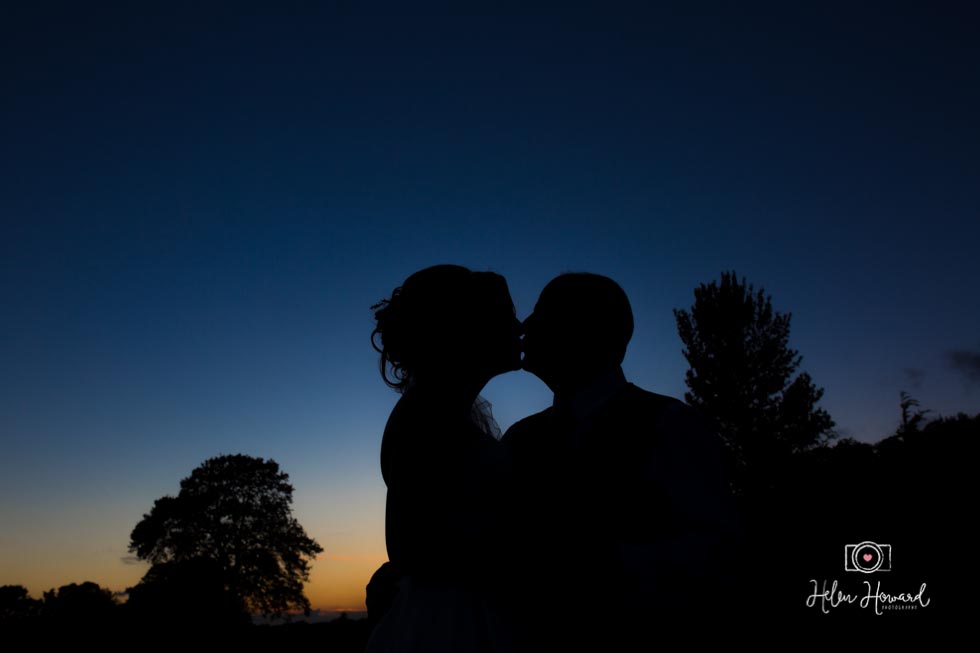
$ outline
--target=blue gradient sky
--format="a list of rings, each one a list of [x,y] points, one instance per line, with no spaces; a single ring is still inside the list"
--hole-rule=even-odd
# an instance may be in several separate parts
[[[980,233],[980,52],[975,36],[976,10],[956,6],[870,9],[764,7],[640,8],[641,4],[606,5],[604,10],[493,5],[471,14],[392,14],[380,3],[285,3],[233,11],[159,3],[158,8],[37,3],[30,9],[0,8],[0,294],[0,497],[0,583],[24,583],[35,593],[71,581],[93,580],[118,590],[137,581],[146,568],[126,559],[129,532],[146,510],[208,456],[239,452],[276,459],[293,479],[298,519],[324,547],[307,593],[322,609],[362,607],[364,582],[383,559],[384,486],[377,466],[381,432],[396,396],[381,383],[370,342],[371,306],[415,269],[448,261],[505,274],[522,318],[530,311],[540,288],[562,270],[592,270],[618,279],[633,301],[637,326],[625,368],[631,380],[652,390],[681,397],[685,367],[671,309],[691,305],[693,288],[731,268],[771,294],[776,309],[793,314],[791,343],[801,354],[842,434],[873,442],[897,426],[899,390],[907,389],[937,413],[980,412],[977,370],[952,366],[951,350],[980,359],[977,244]],[[514,373],[493,381],[486,392],[503,427],[551,401],[544,385]]]

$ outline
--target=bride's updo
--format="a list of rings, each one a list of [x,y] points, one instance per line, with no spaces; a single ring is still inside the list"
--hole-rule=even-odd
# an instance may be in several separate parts
[[[458,265],[437,265],[414,273],[387,298],[372,306],[376,325],[371,336],[372,345],[380,354],[380,370],[385,383],[399,392],[403,392],[414,383],[419,373],[443,368],[461,356],[466,356],[480,325],[480,298],[486,299],[486,282],[491,277],[502,278],[495,274],[475,272]]]

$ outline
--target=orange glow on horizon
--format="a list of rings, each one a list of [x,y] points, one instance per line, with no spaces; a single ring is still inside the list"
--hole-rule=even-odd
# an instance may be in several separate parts
[[[354,553],[332,553],[319,555],[313,565],[310,580],[304,588],[313,609],[328,612],[357,612],[365,610],[366,586],[374,572],[388,559],[385,553],[366,554]]]
[[[137,584],[149,565],[142,563],[121,565],[116,556],[107,556],[103,563],[92,565],[92,561],[69,558],[38,560],[0,569],[0,585],[24,585],[32,598],[40,599],[45,591],[74,583],[94,582],[116,593],[120,593]],[[309,580],[303,588],[314,612],[360,612],[365,610],[366,585],[377,568],[387,561],[387,554],[334,553],[321,555],[313,563]]]

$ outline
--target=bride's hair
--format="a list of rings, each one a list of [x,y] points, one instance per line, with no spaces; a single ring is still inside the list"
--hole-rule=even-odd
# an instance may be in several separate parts
[[[403,392],[412,385],[420,368],[431,367],[450,357],[465,355],[460,349],[465,344],[460,329],[469,326],[475,318],[476,304],[474,279],[477,274],[464,267],[455,265],[437,265],[418,271],[410,276],[386,298],[372,306],[376,325],[371,335],[372,346],[380,355],[380,372],[385,383],[399,392]]]
[[[385,383],[401,394],[413,386],[420,368],[435,369],[461,356],[467,356],[467,348],[473,346],[471,330],[478,330],[485,318],[487,294],[501,291],[506,295],[506,281],[499,275],[489,272],[475,272],[458,265],[437,265],[418,271],[410,276],[386,298],[372,306],[376,325],[371,335],[372,346],[380,355],[380,372]],[[480,429],[499,439],[501,432],[493,418],[490,403],[478,396],[471,410],[470,418]]]

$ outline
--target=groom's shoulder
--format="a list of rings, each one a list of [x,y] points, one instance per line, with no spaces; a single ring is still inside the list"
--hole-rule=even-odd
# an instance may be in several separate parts
[[[516,422],[506,431],[501,439],[505,443],[511,443],[529,438],[542,431],[551,419],[552,408],[549,407],[539,412],[526,417]]]
[[[628,411],[640,415],[646,416],[646,423],[654,422],[669,428],[700,431],[711,430],[709,423],[699,411],[677,398],[649,391],[630,383],[625,394],[625,398]]]
[[[641,411],[648,417],[667,414],[686,413],[692,410],[689,406],[676,398],[646,390],[632,383],[628,383],[625,390],[621,396],[624,409],[628,411]]]

